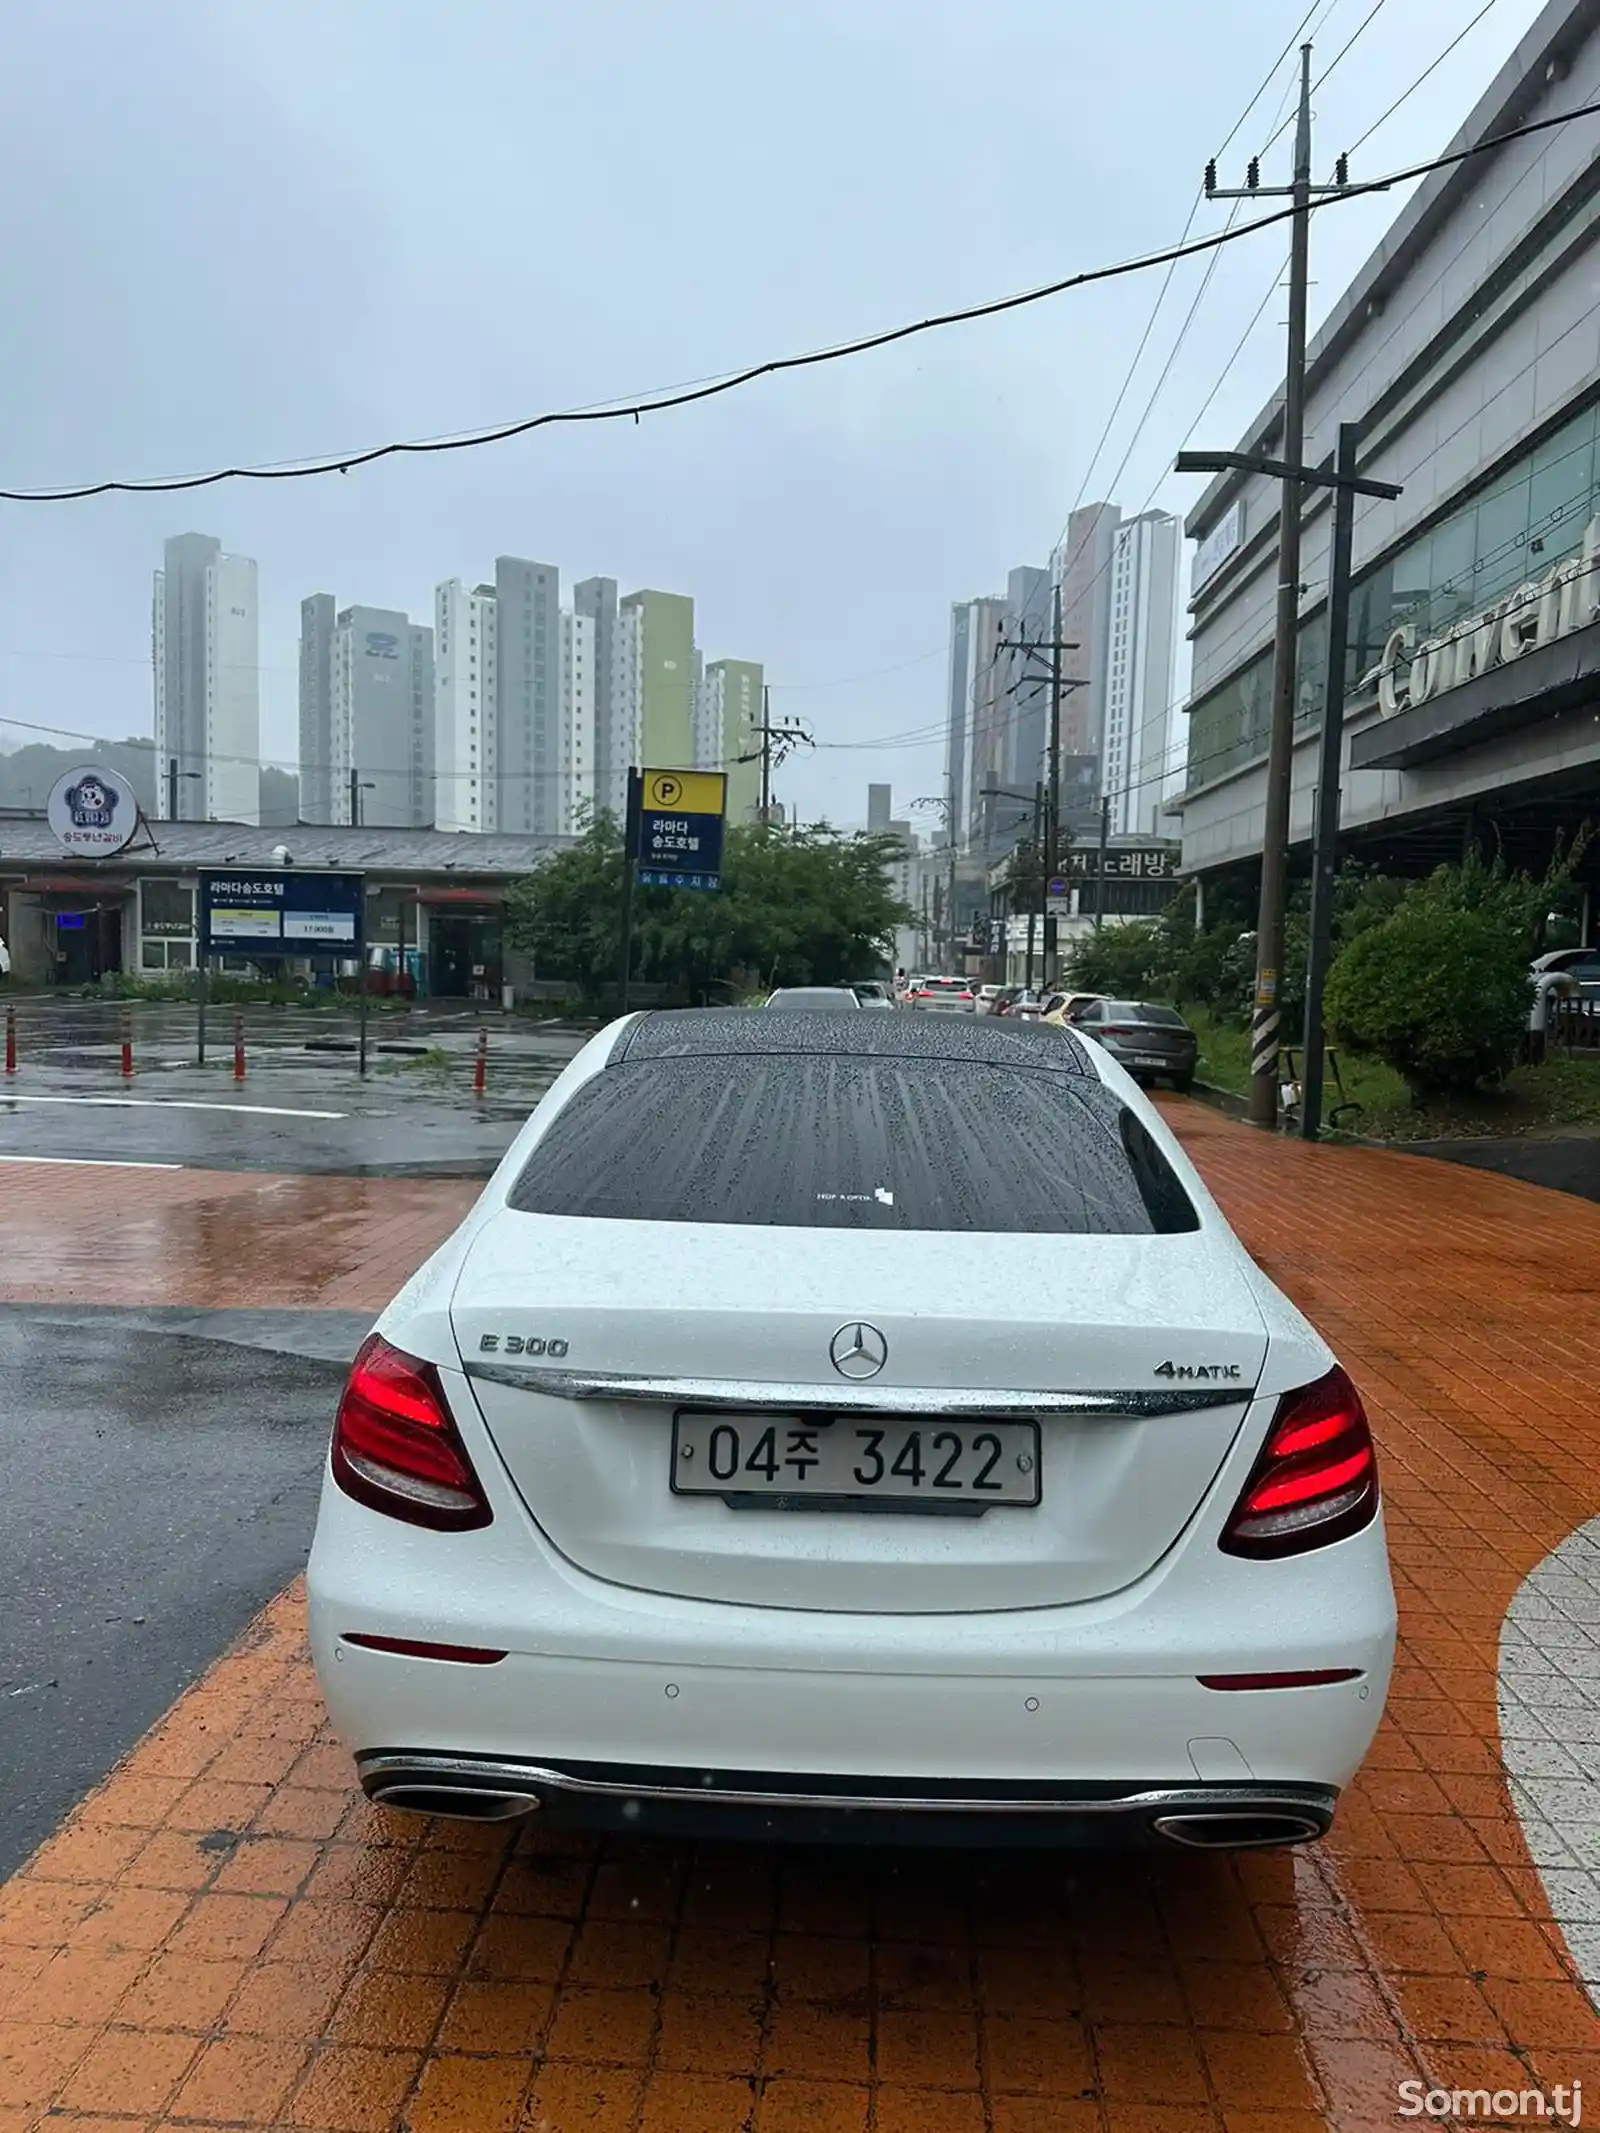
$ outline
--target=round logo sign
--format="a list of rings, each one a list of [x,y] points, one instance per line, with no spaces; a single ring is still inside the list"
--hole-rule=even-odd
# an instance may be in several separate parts
[[[50,828],[64,850],[85,857],[106,857],[121,851],[132,840],[138,826],[139,806],[132,786],[121,773],[88,764],[68,772],[56,782],[49,796],[47,811]]]

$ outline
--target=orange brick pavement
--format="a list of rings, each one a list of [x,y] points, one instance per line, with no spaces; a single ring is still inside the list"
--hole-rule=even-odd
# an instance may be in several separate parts
[[[1522,1576],[1600,1505],[1594,1290],[1600,1275],[1600,1209],[1475,1172],[1388,1154],[1264,1140],[1191,1104],[1171,1113],[1247,1244],[1323,1329],[1364,1386],[1382,1446],[1403,1627],[1390,1717],[1327,1845],[1299,1855],[1129,1859],[771,1853],[413,1823],[366,1807],[326,1730],[303,1645],[299,1595],[285,1595],[0,1893],[0,2133],[60,2125],[299,2128],[299,2133],[792,2133],[1299,2133],[1318,2126],[1395,2128],[1397,2082],[1518,2089],[1586,2078],[1600,2096],[1600,2031],[1528,1860],[1500,1771],[1494,1699],[1498,1624]],[[296,1268],[289,1222],[262,1261],[275,1287],[178,1257],[160,1301],[373,1303],[451,1225],[468,1191],[375,1193],[365,1227],[295,1180],[307,1248]],[[168,1244],[203,1205],[237,1257],[237,1179],[190,1203],[155,1174]],[[90,1213],[80,1245],[54,1186],[49,1278],[94,1265]]]

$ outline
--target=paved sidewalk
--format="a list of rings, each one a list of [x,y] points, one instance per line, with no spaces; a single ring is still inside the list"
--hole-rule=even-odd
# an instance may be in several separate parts
[[[1397,2083],[1523,2091],[1583,2080],[1600,2097],[1600,2027],[1579,1967],[1600,1978],[1585,1919],[1600,1920],[1595,1767],[1600,1721],[1600,1554],[1572,1538],[1600,1508],[1600,1211],[1582,1201],[1421,1158],[1264,1139],[1193,1104],[1170,1111],[1247,1245],[1321,1326],[1363,1386],[1380,1440],[1404,1637],[1387,1723],[1327,1845],[1298,1855],[1021,1858],[761,1852],[412,1823],[365,1807],[322,1720],[293,1592],[275,1605],[0,1894],[0,2133],[45,2126],[268,2126],[345,2133],[870,2133],[1291,2133],[1397,2125]],[[198,1182],[191,1172],[140,1219],[156,1226],[112,1268],[117,1288],[165,1263],[162,1291],[135,1300],[370,1303],[447,1228],[467,1195],[393,1184],[346,1215],[292,1182],[277,1202],[262,1179]],[[46,1277],[106,1289],[90,1197],[47,1232]],[[295,1206],[259,1254],[239,1251],[246,1190],[252,1218]],[[1514,1806],[1500,1757],[1501,1706],[1520,1775]]]

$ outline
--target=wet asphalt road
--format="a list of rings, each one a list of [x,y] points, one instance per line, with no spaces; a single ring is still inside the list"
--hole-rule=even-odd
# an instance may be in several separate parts
[[[222,1312],[196,1337],[207,1316],[0,1306],[0,1688],[0,1879],[11,1872],[272,1596],[304,1568],[324,1451],[345,1362],[366,1329],[364,1320],[345,1313]]]
[[[419,1074],[375,1075],[365,1082],[339,1067],[281,1068],[253,1073],[240,1085],[224,1068],[140,1072],[127,1084],[114,1074],[56,1068],[0,1081],[0,1159],[162,1162],[200,1168],[378,1176],[487,1176],[577,1045],[502,1064],[481,1100],[460,1077],[444,1084]]]
[[[1600,1133],[1575,1133],[1540,1137],[1447,1141],[1413,1145],[1413,1151],[1600,1203]]]

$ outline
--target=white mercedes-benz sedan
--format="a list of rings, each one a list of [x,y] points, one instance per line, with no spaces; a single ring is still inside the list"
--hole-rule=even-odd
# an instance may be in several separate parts
[[[1322,1835],[1379,1722],[1391,1669],[1395,1617],[1372,1442],[1358,1393],[1311,1326],[1250,1261],[1155,1109],[1108,1053],[1073,1034],[986,1018],[742,1011],[645,1012],[607,1027],[562,1072],[463,1224],[393,1301],[358,1354],[337,1415],[308,1577],[314,1658],[329,1708],[373,1800],[431,1814],[566,1819],[641,1832],[1033,1845],[1130,1838],[1218,1848],[1295,1843]]]

